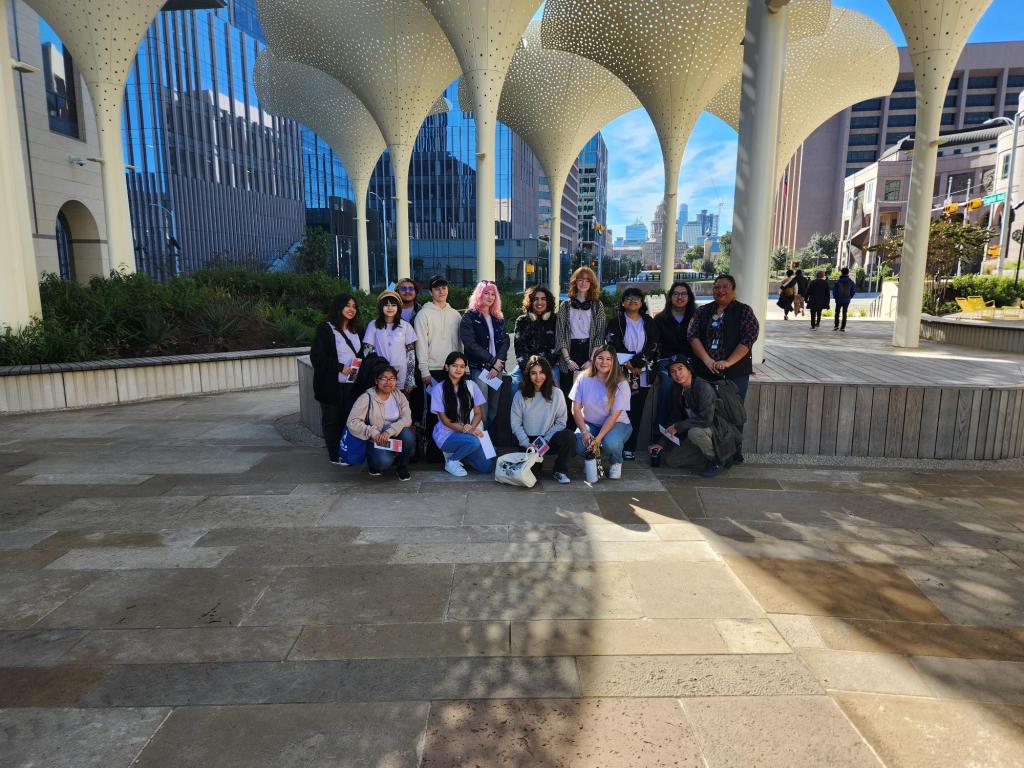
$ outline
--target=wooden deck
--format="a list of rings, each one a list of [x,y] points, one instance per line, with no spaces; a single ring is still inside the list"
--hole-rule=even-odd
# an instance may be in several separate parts
[[[748,452],[929,459],[995,459],[1024,457],[1024,356],[925,342],[918,351],[891,348],[892,323],[851,318],[845,333],[833,331],[830,318],[815,332],[802,318],[798,321],[769,320],[765,363],[757,367],[748,396],[744,447]]]

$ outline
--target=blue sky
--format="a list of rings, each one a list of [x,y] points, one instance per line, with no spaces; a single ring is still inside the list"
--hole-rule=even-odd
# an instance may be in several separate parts
[[[662,198],[664,180],[661,155],[655,132],[645,112],[638,110],[614,121],[603,131],[609,152],[609,226],[617,237],[623,235],[625,226],[639,216],[649,225],[655,208]],[[688,204],[691,218],[703,207],[716,214],[721,204],[722,232],[731,228],[735,173],[736,133],[716,118],[704,114],[698,122],[686,150],[680,179],[679,202]],[[995,0],[970,37],[971,42],[991,42],[1024,39],[1023,0]],[[848,7],[869,15],[887,29],[897,44],[904,45],[905,39],[886,0],[833,0],[834,5]]]

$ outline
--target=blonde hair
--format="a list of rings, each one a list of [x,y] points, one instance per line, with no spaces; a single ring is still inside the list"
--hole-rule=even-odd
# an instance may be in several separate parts
[[[581,374],[584,377],[598,378],[596,363],[597,356],[606,352],[612,356],[612,367],[607,379],[604,383],[609,407],[613,405],[619,384],[626,381],[622,368],[618,363],[615,349],[609,345],[603,345],[595,348],[590,356],[590,368]]]
[[[596,275],[592,269],[588,267],[579,267],[572,274],[569,283],[568,294],[571,299],[579,299],[576,281],[581,277],[587,277],[590,281],[590,287],[587,295],[583,300],[595,300],[598,298],[600,289]]]

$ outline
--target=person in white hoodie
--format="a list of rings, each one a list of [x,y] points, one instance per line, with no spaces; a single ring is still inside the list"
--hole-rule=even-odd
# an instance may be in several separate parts
[[[569,460],[576,454],[575,438],[573,433],[567,429],[568,413],[564,397],[560,390],[555,389],[555,379],[550,363],[542,354],[529,357],[524,367],[524,376],[512,402],[510,418],[512,431],[520,445],[525,449],[540,438],[548,445],[548,452],[556,455],[553,477],[560,485],[571,482],[567,473]]]
[[[459,337],[461,314],[448,304],[448,280],[440,275],[435,275],[429,280],[429,285],[432,301],[424,305],[415,316],[414,325],[416,336],[416,353],[421,379],[425,389],[430,390],[434,383],[445,378],[445,361],[449,354],[462,349]]]

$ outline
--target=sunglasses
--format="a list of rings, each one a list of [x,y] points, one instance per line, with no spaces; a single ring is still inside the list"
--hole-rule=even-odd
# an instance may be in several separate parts
[[[414,292],[416,291],[415,287],[409,286],[403,286],[398,288],[399,292],[403,293],[410,292]]]

